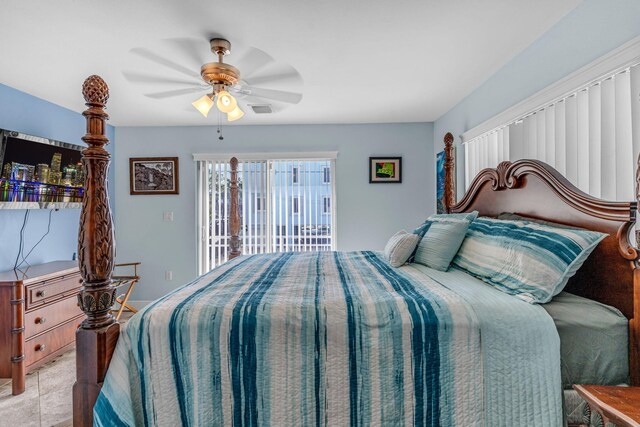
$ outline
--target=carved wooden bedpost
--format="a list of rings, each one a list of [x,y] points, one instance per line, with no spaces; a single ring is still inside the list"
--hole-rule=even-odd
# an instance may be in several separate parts
[[[79,265],[84,287],[78,296],[80,307],[87,316],[76,333],[76,382],[73,387],[73,418],[75,427],[93,425],[93,407],[100,391],[105,374],[119,334],[119,325],[110,313],[110,309],[114,303],[115,293],[111,277],[113,268],[114,244],[112,220],[107,191],[107,174],[110,155],[104,147],[109,141],[105,135],[107,115],[104,108],[109,96],[108,86],[99,76],[93,75],[86,79],[83,85],[83,94],[88,108],[83,114],[87,122],[87,134],[81,138],[88,146],[83,152],[82,162],[85,173],[84,193],[78,242]]]
[[[240,222],[238,182],[238,161],[236,157],[234,157],[230,160],[231,170],[231,174],[230,197],[231,201],[229,214],[230,220],[230,234],[231,232],[229,247],[229,260],[241,255],[239,234],[240,230]]]
[[[640,386],[640,263],[637,259],[633,262],[634,274],[634,288],[633,297],[634,301],[633,305],[634,309],[633,317],[630,321],[629,325],[630,353],[630,381],[632,386]],[[640,207],[640,155],[639,155],[636,172],[636,199],[638,204],[637,208]],[[640,229],[638,222],[639,213],[636,208],[636,230],[635,235],[636,239],[635,246],[637,249],[640,245]]]
[[[449,212],[451,207],[456,204],[456,197],[454,173],[455,173],[454,164],[453,145],[454,137],[449,131],[444,137],[445,149],[445,162],[444,166],[445,176],[444,201],[446,212]]]

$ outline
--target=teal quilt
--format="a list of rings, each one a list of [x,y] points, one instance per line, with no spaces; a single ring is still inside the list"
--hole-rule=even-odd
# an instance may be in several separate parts
[[[558,336],[552,320],[543,309],[509,296],[459,271],[439,272],[416,264],[393,269],[378,252],[352,252],[281,253],[238,257],[153,303],[132,318],[122,333],[94,411],[96,426],[514,426],[562,426],[562,411]]]

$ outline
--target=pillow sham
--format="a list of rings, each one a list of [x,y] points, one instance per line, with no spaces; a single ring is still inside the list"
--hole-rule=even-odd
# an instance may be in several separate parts
[[[402,230],[391,237],[385,247],[384,252],[385,257],[393,267],[399,267],[407,262],[408,258],[412,255],[420,239],[420,236]]]
[[[570,277],[574,275],[600,241],[605,238],[607,234],[581,229],[571,229],[554,227],[529,221],[508,221],[482,217],[473,221],[458,253],[452,261],[455,266],[486,282],[500,290],[530,303],[542,303],[550,301],[552,297],[561,292]]]
[[[414,255],[413,262],[419,263],[431,268],[443,271],[448,270],[450,263],[458,251],[465,237],[469,225],[478,215],[477,210],[470,213],[452,214],[436,214],[428,218],[426,222],[413,232],[419,235],[422,233],[422,238],[419,243]]]
[[[541,224],[546,225],[553,227],[571,229],[583,229],[581,228],[567,225],[545,220],[535,218],[531,218],[517,214],[508,212],[504,212],[498,215],[497,219],[503,220],[520,221],[527,221]]]

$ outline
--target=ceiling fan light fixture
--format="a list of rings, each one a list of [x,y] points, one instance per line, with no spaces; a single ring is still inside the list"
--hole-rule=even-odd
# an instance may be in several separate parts
[[[207,94],[192,103],[193,106],[205,117],[207,117],[209,112],[214,104],[211,95]]]
[[[235,121],[243,117],[245,113],[236,105],[235,109],[228,113],[227,114],[227,118],[229,122]]]
[[[227,90],[222,90],[217,93],[217,100],[216,104],[218,109],[222,112],[226,113],[230,113],[234,111],[237,107],[237,101]]]

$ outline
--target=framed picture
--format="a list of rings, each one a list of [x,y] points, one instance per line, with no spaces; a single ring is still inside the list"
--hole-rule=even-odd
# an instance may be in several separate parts
[[[445,151],[442,151],[436,154],[436,180],[437,186],[436,190],[437,206],[437,213],[439,214],[446,213],[445,202],[445,171],[444,167],[445,161]]]
[[[145,157],[143,158],[130,158],[130,195],[179,194],[179,180],[178,157]]]
[[[369,157],[369,183],[402,183],[402,157]]]

